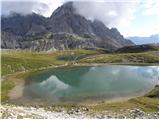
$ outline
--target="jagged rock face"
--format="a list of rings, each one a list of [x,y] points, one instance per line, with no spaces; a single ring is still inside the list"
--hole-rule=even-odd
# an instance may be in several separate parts
[[[91,25],[91,21],[86,20],[85,18],[75,13],[75,8],[73,7],[71,2],[70,2],[66,4],[61,7],[60,7],[54,12],[53,13],[51,16],[50,20],[49,20],[52,33],[53,32],[65,32],[79,35],[88,34],[93,34]]]
[[[29,31],[31,30],[31,29],[34,25],[41,26],[45,26],[45,18],[42,16],[38,15],[34,13],[33,14],[25,16],[18,14],[14,14],[8,17],[2,17],[1,23],[1,27],[2,31],[8,32],[14,34],[14,35],[23,36]]]
[[[53,13],[50,18],[46,18],[42,16],[35,14],[35,13],[30,15],[24,16],[17,14],[4,18],[2,16],[2,42],[1,47],[4,48],[8,48],[13,49],[17,48],[24,49],[28,49],[38,51],[58,50],[69,49],[88,48],[95,47],[104,48],[110,50],[114,50],[121,47],[125,46],[134,45],[131,41],[124,39],[124,37],[120,34],[116,28],[108,29],[102,22],[98,21],[96,21],[92,22],[86,19],[75,12],[75,8],[72,6],[72,2],[69,2],[56,9]]]
[[[2,30],[1,37],[1,48],[6,48],[10,49],[19,48],[20,47],[18,43],[18,40],[19,42],[22,38],[23,37],[14,35],[11,33],[3,32]]]

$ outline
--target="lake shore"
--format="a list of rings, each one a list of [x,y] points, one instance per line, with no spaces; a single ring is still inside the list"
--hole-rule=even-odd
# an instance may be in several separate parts
[[[140,63],[125,63],[127,64],[119,63],[102,63],[96,64],[98,63],[91,63],[93,64],[89,63],[83,63],[78,64],[71,64],[55,65],[47,67],[43,67],[38,69],[36,69],[29,71],[28,70],[26,71],[17,72],[12,74],[7,74],[9,75],[2,76],[2,83],[4,79],[9,80],[15,81],[14,82],[15,86],[11,89],[8,95],[10,99],[14,99],[20,97],[20,95],[22,95],[21,91],[23,91],[24,86],[24,82],[26,78],[33,74],[41,71],[50,69],[55,68],[63,68],[70,67],[68,68],[77,67],[95,66],[93,67],[97,66],[101,66],[114,65],[124,65],[137,66],[135,65],[143,66],[147,66],[145,65],[150,66],[156,65],[158,64]],[[124,99],[120,98],[120,99],[125,100],[129,99],[130,98],[132,98],[130,97]],[[139,96],[134,96],[137,97]],[[142,93],[141,95],[143,95]],[[19,90],[20,89],[22,90]]]
[[[27,106],[15,105],[9,102],[3,102],[2,100],[2,117],[5,118],[53,118],[57,118],[57,114],[61,118],[107,118],[105,119],[112,118],[130,118],[132,119],[137,118],[148,119],[152,118],[153,119],[157,119],[159,116],[157,110],[158,112],[158,104],[159,98],[151,98],[143,97],[143,94],[141,98],[137,96],[134,98],[122,98],[118,99],[115,101],[104,101],[94,102],[88,106],[88,103],[92,103],[90,101],[82,104],[80,104],[77,106],[83,106],[87,108],[91,112],[78,110],[79,111],[77,114],[77,109],[80,108],[75,105],[70,104],[68,105],[57,105],[48,109],[46,105],[41,105],[37,107],[38,106],[35,107],[32,105],[28,107]],[[10,89],[9,90],[8,94],[10,97],[14,96],[13,98],[15,97],[13,93],[17,93],[20,91],[16,91],[20,88],[15,88],[16,85],[20,83],[21,85],[17,85],[23,89],[23,83],[24,79],[30,75],[35,72],[39,72],[45,70],[55,68],[71,67],[86,66],[92,66],[113,65],[139,65],[146,66],[144,65],[150,66],[159,65],[157,64],[137,64],[133,63],[128,64],[118,63],[99,63],[101,64],[93,63],[86,63],[82,64],[82,63],[78,64],[76,63],[70,65],[66,64],[60,65],[54,65],[47,67],[42,67],[38,69],[31,70],[27,70],[6,75],[2,77],[3,79],[2,81],[8,80],[12,80],[12,82],[14,78],[14,82],[15,86]],[[48,116],[43,116],[41,113],[44,112],[50,115]],[[123,111],[123,114],[118,112],[119,111]],[[19,111],[23,110],[21,115],[21,111],[19,115]],[[63,109],[59,110],[59,106]],[[15,92],[11,91],[15,89]],[[49,109],[46,111],[44,110]],[[57,111],[58,108],[58,113]],[[124,110],[129,110],[127,111]]]

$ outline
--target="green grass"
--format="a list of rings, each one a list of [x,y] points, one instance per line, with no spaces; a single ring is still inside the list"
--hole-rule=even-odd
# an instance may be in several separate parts
[[[147,45],[142,45],[128,46],[121,48],[120,48],[114,52],[118,53],[137,53],[141,52],[154,51],[159,51],[159,45],[157,44],[145,44]]]
[[[2,69],[1,74],[2,76],[5,75],[13,73],[20,71],[30,70],[37,69],[44,67],[48,67],[54,65],[62,65],[66,63],[67,62],[71,62],[67,60],[69,59],[59,60],[60,57],[74,57],[74,58],[83,56],[87,56],[99,54],[99,51],[85,50],[64,50],[66,51],[61,51],[49,53],[39,53],[31,52],[21,51],[7,52],[2,53],[1,62],[2,60]]]
[[[157,63],[159,62],[159,58],[157,54],[156,56],[153,52],[143,52],[141,53],[131,53],[115,54],[104,54],[96,56],[91,56],[80,60],[79,62],[82,63]]]
[[[155,86],[150,92],[145,95],[141,97],[134,98],[127,101],[118,102],[108,103],[101,103],[93,107],[93,110],[98,111],[102,111],[106,110],[117,111],[117,112],[121,109],[130,109],[139,108],[146,112],[155,112],[159,110],[159,95],[157,95],[158,91],[159,91],[159,87],[157,86]]]
[[[1,73],[2,76],[20,71],[32,70],[34,69],[35,70],[40,68],[47,67],[54,65],[63,65],[66,63],[75,63],[73,62],[82,63],[158,63],[159,60],[158,55],[153,52],[132,53],[110,54],[103,54],[106,53],[102,50],[98,49],[96,50],[70,50],[60,51],[48,53],[40,53],[23,51],[5,52],[3,53],[2,51],[2,55],[1,59],[2,63],[1,68],[2,68]]]
[[[145,95],[147,97],[154,98],[159,97],[159,85],[156,85],[154,89]]]
[[[2,102],[8,100],[9,99],[8,94],[10,91],[14,86],[14,82],[13,81],[5,80],[1,82],[1,100]]]
[[[126,101],[109,103],[101,103],[91,108],[96,111],[112,110],[110,111],[118,111],[122,109],[127,110],[125,109],[130,109],[139,108],[146,112],[153,112],[158,111],[158,105],[159,99],[157,98],[142,97],[136,98]]]

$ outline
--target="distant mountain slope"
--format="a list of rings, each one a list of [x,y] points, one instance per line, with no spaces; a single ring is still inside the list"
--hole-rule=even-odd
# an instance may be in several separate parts
[[[63,5],[55,10],[52,14],[50,18],[46,18],[42,16],[38,15],[34,13],[30,15],[25,16],[17,14],[12,15],[8,17],[2,18],[1,25],[2,23],[2,42],[1,47],[4,48],[16,49],[17,48],[24,49],[28,49],[37,51],[41,51],[60,50],[67,49],[88,48],[92,48],[94,47],[99,48],[103,48],[107,49],[111,51],[125,46],[133,45],[133,43],[129,40],[125,39],[119,32],[116,28],[112,28],[110,29],[105,26],[102,22],[98,21],[90,21],[75,12],[75,8],[72,6],[73,2],[68,2]]]
[[[118,49],[114,52],[119,53],[136,53],[140,52],[155,51],[159,51],[159,44],[145,44],[141,45],[138,45],[128,46],[121,48]]]
[[[144,44],[155,43],[159,43],[159,35],[157,34],[153,35],[152,35],[148,37],[139,37],[137,36],[131,37],[126,38],[130,40],[133,42],[138,45]]]

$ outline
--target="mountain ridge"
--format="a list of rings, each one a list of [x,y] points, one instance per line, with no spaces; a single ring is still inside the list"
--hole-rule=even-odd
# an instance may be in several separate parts
[[[158,34],[154,34],[147,37],[146,37],[132,36],[127,38],[129,39],[133,42],[138,45],[145,44],[155,43],[159,43],[159,35]]]
[[[16,49],[18,48],[23,49],[27,49],[37,51],[47,51],[52,49],[57,50],[73,49],[86,48],[94,47],[103,48],[107,49],[111,51],[116,49],[119,48],[130,45],[134,44],[130,41],[125,39],[116,28],[112,28],[110,29],[105,26],[102,22],[98,21],[97,20],[92,22],[92,21],[86,19],[82,16],[76,13],[71,1],[63,5],[55,10],[49,18],[46,18],[40,15],[34,14],[24,16],[20,15],[14,15],[10,17],[4,18],[2,18],[2,42],[1,47],[4,48]]]

